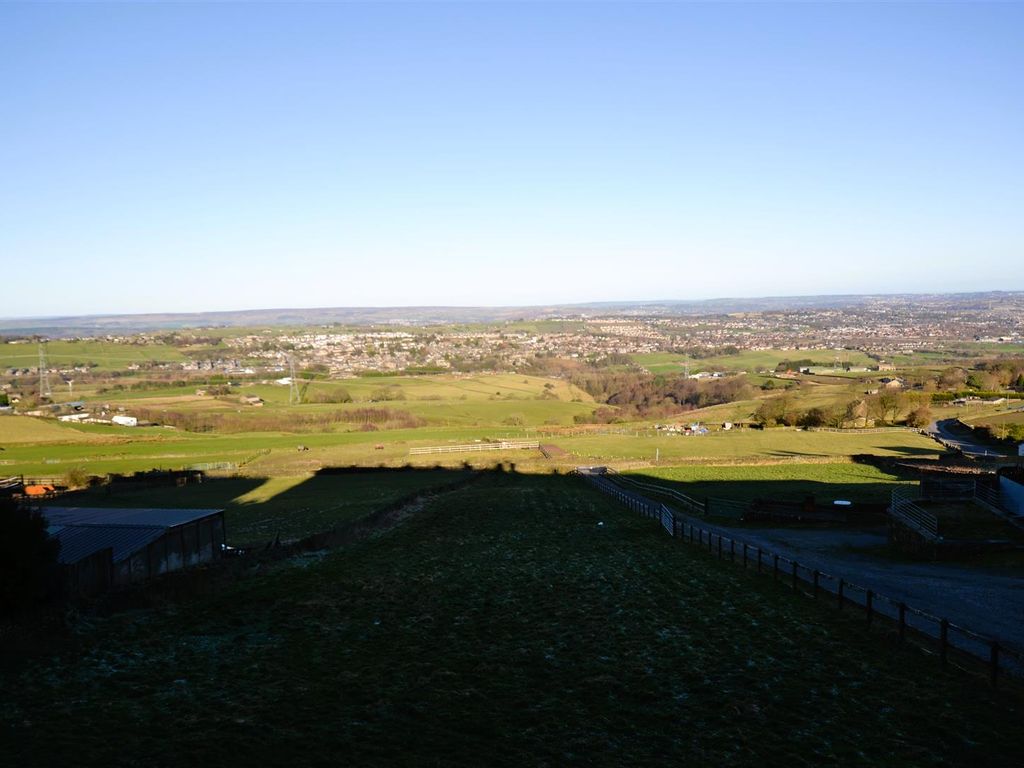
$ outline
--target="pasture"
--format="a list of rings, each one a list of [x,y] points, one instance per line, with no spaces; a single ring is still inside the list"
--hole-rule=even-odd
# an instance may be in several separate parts
[[[693,358],[686,355],[668,352],[660,352],[644,354],[636,354],[632,356],[635,362],[654,373],[678,373],[683,371],[685,364],[689,362],[691,373],[710,370],[746,371],[752,373],[759,368],[773,370],[778,363],[787,360],[809,359],[822,366],[832,366],[836,359],[857,366],[869,366],[875,362],[862,352],[854,350],[794,350],[771,349],[767,350],[745,350],[733,355],[724,355],[701,358]]]
[[[131,364],[180,362],[187,359],[180,348],[151,342],[136,344],[126,344],[95,340],[74,341],[52,340],[44,344],[49,365],[57,367],[88,366],[100,371],[124,370]],[[35,368],[38,364],[38,345],[29,343],[1,343],[0,348],[0,368]]]
[[[701,436],[661,435],[655,436],[620,434],[582,436],[555,441],[562,447],[573,452],[584,463],[604,460],[643,461],[671,464],[675,462],[757,460],[819,460],[863,454],[890,456],[935,456],[943,450],[937,443],[917,433],[906,431],[863,433],[811,432],[791,428],[773,428],[762,430],[736,430],[712,433]]]
[[[986,414],[973,416],[966,416],[962,419],[973,426],[993,426],[1015,424],[1024,424],[1024,406],[1019,405],[1015,405],[1010,408]]]
[[[0,416],[0,449],[15,444],[78,443],[92,442],[101,439],[96,433],[59,422],[55,419],[48,419],[9,415]]]
[[[657,467],[626,472],[641,481],[648,479],[696,498],[712,497],[749,501],[759,498],[799,502],[812,495],[819,503],[842,498],[857,503],[880,504],[889,502],[892,490],[902,485],[914,485],[918,480],[892,474],[870,465],[847,462],[834,463],[727,466],[701,466]]]
[[[159,487],[110,493],[106,487],[81,491],[61,497],[58,502],[61,506],[104,507],[209,508],[224,509],[227,540],[230,545],[240,547],[266,543],[278,537],[283,541],[305,537],[357,520],[411,495],[468,478],[468,472],[435,470],[396,470],[384,472],[360,472],[293,476],[208,478],[205,482],[181,487]]]
[[[480,419],[450,419],[450,424],[369,432],[347,423],[331,425],[324,430],[303,432],[259,431],[258,420],[249,433],[195,433],[159,427],[73,426],[21,416],[0,417],[0,473],[56,478],[75,468],[90,474],[128,473],[150,469],[179,469],[208,464],[230,463],[247,473],[270,475],[298,475],[333,466],[398,466],[408,462],[422,467],[440,463],[451,466],[470,458],[475,466],[510,461],[539,468],[601,462],[688,463],[734,463],[748,461],[819,461],[865,453],[896,456],[934,456],[942,450],[938,444],[916,433],[900,431],[873,434],[810,432],[789,428],[717,432],[702,436],[671,436],[653,432],[648,424],[616,425],[611,430],[564,430],[542,438],[568,452],[554,464],[529,451],[409,457],[409,448],[490,440],[539,438],[536,425],[511,426]],[[558,406],[558,401],[534,401],[539,406]],[[401,407],[387,402],[384,407]]]
[[[787,590],[666,537],[656,523],[634,515],[574,478],[495,474],[429,503],[394,530],[334,552],[307,555],[241,574],[181,603],[170,597],[155,607],[90,619],[0,671],[0,750],[17,766],[77,764],[85,754],[97,765],[131,765],[156,748],[165,765],[330,763],[448,765],[800,765],[1013,765],[1024,751],[1021,697],[1011,692],[993,694],[982,681],[940,671],[935,662],[885,636],[864,632],[863,618],[795,597]]]

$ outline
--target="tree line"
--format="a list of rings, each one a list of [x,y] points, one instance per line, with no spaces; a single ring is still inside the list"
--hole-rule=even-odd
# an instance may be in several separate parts
[[[650,418],[662,418],[687,411],[750,397],[751,389],[743,376],[737,376],[707,381],[698,381],[682,376],[668,376],[626,372],[616,373],[583,372],[570,375],[569,382],[585,391],[607,407],[597,408],[591,416],[579,415],[576,420],[603,423]]]

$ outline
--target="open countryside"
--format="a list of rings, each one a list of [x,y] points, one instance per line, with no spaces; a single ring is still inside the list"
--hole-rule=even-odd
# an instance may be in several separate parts
[[[265,3],[0,3],[0,255],[0,768],[309,766],[511,768],[714,766],[762,768],[1022,768],[1024,757],[1024,281],[1021,209],[1024,3],[635,3]]]

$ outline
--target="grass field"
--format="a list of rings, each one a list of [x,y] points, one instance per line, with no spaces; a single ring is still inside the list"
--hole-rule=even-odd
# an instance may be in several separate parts
[[[800,502],[807,496],[813,496],[817,501],[826,503],[836,499],[844,499],[859,503],[888,503],[892,490],[900,485],[915,484],[916,480],[899,477],[869,465],[839,462],[823,464],[758,465],[706,467],[702,466],[662,467],[627,472],[641,480],[648,478],[696,498],[711,497],[748,501],[759,497],[782,501]]]
[[[7,415],[0,417],[0,447],[6,450],[6,446],[14,444],[70,443],[90,442],[101,439],[96,433],[90,432],[50,419]]]
[[[228,543],[236,547],[265,543],[279,536],[284,541],[326,531],[334,527],[363,517],[409,495],[468,477],[468,473],[453,471],[397,470],[393,472],[303,476],[213,478],[201,483],[178,488],[163,487],[111,494],[105,488],[83,491],[63,496],[54,503],[64,506],[141,507],[170,508],[224,508]]]
[[[220,590],[188,601],[81,622],[66,639],[0,671],[0,751],[13,765],[260,764],[305,764],[502,766],[559,765],[1015,765],[1024,748],[1021,699],[1013,693],[992,694],[982,681],[942,672],[935,661],[864,630],[863,619],[805,600],[666,537],[660,529],[571,478],[495,475],[429,504],[394,531],[321,557],[303,557],[222,585]]]
[[[685,364],[689,362],[691,373],[706,370],[728,370],[753,372],[759,368],[774,369],[777,364],[786,360],[811,359],[818,365],[832,366],[838,354],[840,361],[859,366],[868,366],[876,362],[861,352],[848,350],[837,351],[827,350],[776,350],[747,350],[735,355],[725,355],[698,359],[675,353],[663,352],[632,355],[634,361],[654,373],[664,373],[681,372]]]
[[[456,465],[464,460],[532,462],[549,467],[536,451],[477,454],[451,454],[408,457],[410,447],[467,443],[490,439],[537,439],[538,433],[528,427],[453,425],[376,432],[336,431],[303,433],[263,432],[228,434],[199,434],[161,428],[128,428],[85,425],[74,427],[28,417],[0,416],[0,474],[23,474],[33,477],[58,477],[75,468],[97,475],[140,471],[153,468],[177,469],[212,463],[234,463],[254,474],[293,476],[332,466],[396,466],[409,462],[422,466],[435,464]],[[659,436],[641,423],[632,434],[597,434],[582,432],[542,438],[569,453],[559,464],[658,460],[663,463],[703,461],[772,460],[784,461],[817,460],[866,453],[915,456],[934,455],[941,449],[935,442],[913,432],[866,434],[807,432],[792,429],[736,430],[697,437]]]
[[[964,421],[974,426],[1020,424],[1024,424],[1024,407],[1015,407],[1011,410],[968,417],[964,417]]]
[[[934,455],[942,451],[937,443],[917,433],[901,432],[858,434],[823,432],[809,432],[793,429],[768,429],[764,430],[736,430],[699,436],[661,436],[601,435],[558,440],[558,445],[573,452],[581,461],[616,460],[639,460],[654,461],[655,457],[667,464],[679,461],[751,458],[756,459],[817,459],[861,454],[919,456]]]
[[[137,344],[122,344],[103,341],[73,341],[53,340],[45,344],[47,360],[50,366],[63,367],[94,364],[97,371],[123,370],[133,363],[137,364],[149,362],[179,362],[187,359],[179,348],[155,343]],[[38,344],[0,344],[0,368],[35,368],[38,364]]]
[[[374,377],[341,380],[303,382],[301,386],[304,403],[289,407],[289,387],[271,384],[247,384],[236,389],[235,394],[223,397],[197,396],[195,387],[112,392],[86,397],[90,401],[124,407],[130,413],[132,409],[143,408],[189,413],[228,413],[241,417],[253,432],[259,431],[266,422],[283,417],[300,417],[338,411],[351,411],[368,407],[384,407],[412,414],[435,426],[489,426],[512,422],[519,425],[572,424],[575,416],[592,413],[595,406],[592,396],[563,380],[506,374],[467,377],[449,375],[441,376]],[[262,397],[266,404],[260,408],[245,407],[238,401],[241,395]],[[342,391],[352,398],[352,403],[316,403]]]

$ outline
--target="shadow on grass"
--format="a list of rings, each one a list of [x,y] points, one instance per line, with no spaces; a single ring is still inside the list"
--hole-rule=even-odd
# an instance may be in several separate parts
[[[425,467],[405,467],[399,468],[352,466],[326,467],[311,476],[271,477],[203,477],[201,481],[180,486],[136,487],[121,490],[109,485],[68,493],[49,503],[59,506],[135,508],[204,508],[224,510],[227,543],[236,547],[259,547],[274,542],[286,542],[333,530],[420,495],[451,487],[487,470],[473,470],[466,465],[461,468]],[[515,465],[508,465],[507,471],[515,471]]]
[[[759,499],[778,504],[808,505],[827,506],[838,500],[852,502],[856,508],[881,514],[890,501],[893,490],[901,485],[918,479],[917,473],[908,472],[890,475],[891,479],[867,481],[857,479],[857,465],[841,465],[850,468],[850,477],[844,479],[841,473],[836,473],[835,478],[794,477],[788,478],[727,477],[728,468],[717,468],[724,477],[718,478],[696,477],[692,479],[674,479],[634,472],[628,475],[633,479],[673,490],[700,501],[710,498],[749,503]],[[815,473],[817,465],[807,465],[808,474]]]

